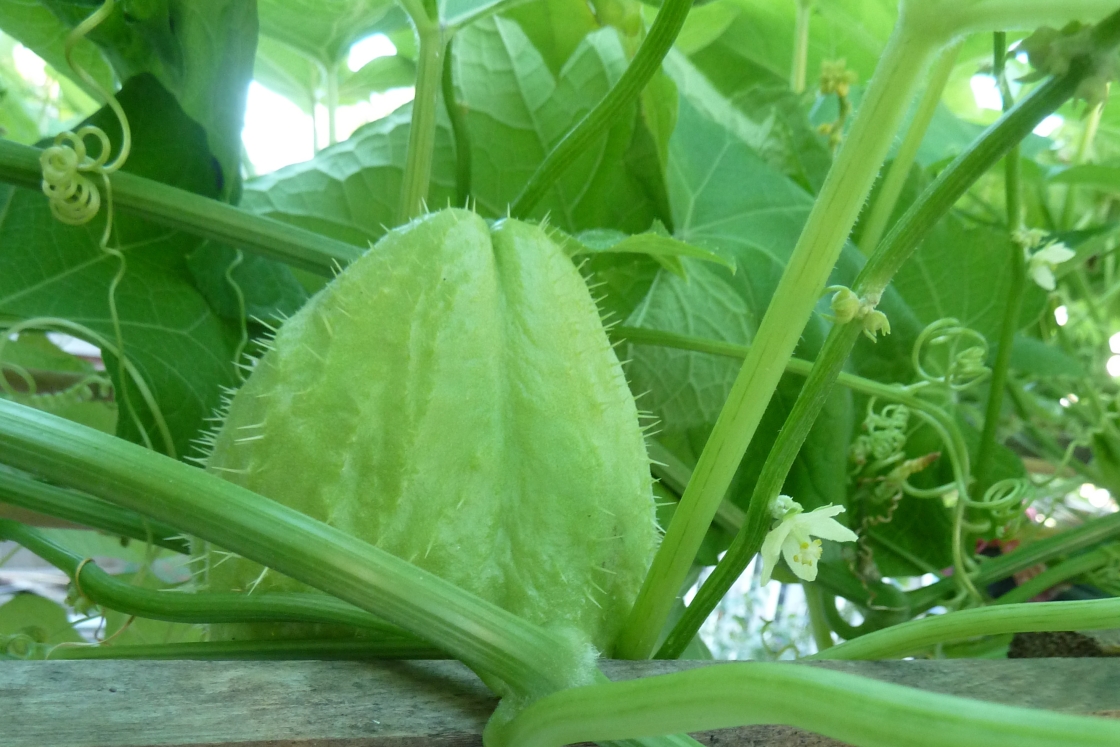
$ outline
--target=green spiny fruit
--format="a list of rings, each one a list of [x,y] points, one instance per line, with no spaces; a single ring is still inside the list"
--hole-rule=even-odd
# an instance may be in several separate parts
[[[648,462],[635,404],[583,279],[560,247],[538,226],[507,219],[491,227],[470,211],[444,210],[391,232],[284,324],[231,405],[206,466],[217,474],[374,544],[535,623],[578,632],[599,650],[608,653],[649,565],[657,535]],[[239,558],[211,565],[208,582],[212,589],[305,590],[300,584]],[[297,634],[291,627],[220,626],[212,632],[218,638]]]

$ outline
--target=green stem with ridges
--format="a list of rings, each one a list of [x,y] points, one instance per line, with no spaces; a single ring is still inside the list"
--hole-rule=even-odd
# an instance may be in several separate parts
[[[833,165],[759,327],[752,346],[706,444],[622,634],[618,648],[619,655],[628,658],[647,658],[653,648],[704,536],[801,335],[880,166],[926,64],[938,44],[925,34],[915,33],[901,21],[888,44],[855,121]]]
[[[443,58],[449,37],[436,19],[431,19],[417,2],[406,2],[404,5],[415,25],[419,43],[417,75],[406,159],[397,214],[397,224],[404,224],[422,213],[428,192],[435,141],[437,111],[443,68]]]
[[[180,591],[158,591],[135,586],[118,580],[91,562],[54,543],[35,530],[11,521],[0,520],[0,538],[16,542],[67,574],[85,597],[95,604],[134,616],[171,622],[197,624],[269,622],[302,622],[352,626],[393,638],[410,640],[415,647],[431,647],[402,630],[358,608],[329,596],[307,593],[270,593],[253,595],[232,593],[184,593]]]
[[[527,217],[568,167],[615,124],[624,110],[635,102],[649,81],[657,71],[684,24],[693,0],[665,0],[639,49],[619,80],[599,103],[573,127],[547,155],[510,207],[511,215],[521,218]]]
[[[453,39],[449,39],[444,56],[444,64],[441,81],[444,105],[450,124],[455,147],[455,159],[456,205],[468,208],[471,194],[472,160],[470,136],[463,109],[456,99],[453,68]]]
[[[700,588],[656,654],[657,658],[678,658],[707,617],[735,582],[758,551],[771,525],[770,505],[781,489],[787,474],[819,412],[823,407],[852,346],[864,330],[858,321],[833,326],[817,361],[813,366],[789,415],[761,470],[747,508],[745,520],[722,559]]]
[[[998,605],[1026,602],[1060,584],[1078,576],[1095,570],[1116,559],[1115,549],[1108,547],[1102,548],[1073,557],[1050,568],[994,600],[993,604]]]
[[[443,653],[413,639],[386,638],[365,640],[309,639],[199,642],[131,645],[37,645],[31,657],[55,660],[165,660],[229,661],[342,660],[430,659],[448,658]]]
[[[963,43],[963,38],[946,48],[932,68],[926,88],[920,100],[913,119],[890,167],[864,225],[859,247],[866,254],[871,254],[878,245],[896,205],[918,151],[934,115]]]
[[[791,69],[790,85],[793,92],[798,94],[803,93],[806,89],[807,68],[810,24],[813,0],[796,0],[797,5],[794,35],[794,45]]]
[[[991,472],[997,441],[997,430],[1000,418],[1015,333],[1018,327],[1026,285],[1026,264],[1022,247],[1015,239],[1015,234],[1022,226],[1021,182],[1020,175],[1020,151],[1018,145],[1010,150],[1004,160],[1006,208],[1009,237],[1007,241],[1009,285],[1008,294],[1001,325],[999,340],[990,380],[989,393],[976,461],[975,499],[979,500],[992,483]],[[1006,34],[998,32],[995,36],[994,65],[993,74],[997,77],[1005,113],[1013,107],[1009,85],[1004,74],[1004,62],[1006,55]],[[955,528],[958,533],[963,530],[959,527]]]
[[[803,583],[802,587],[805,595],[810,627],[815,642],[819,651],[825,650],[832,647],[835,643],[832,637],[832,630],[829,624],[826,611],[825,592],[821,587],[815,584]]]
[[[525,694],[539,694],[567,686],[584,673],[587,662],[560,640],[522,619],[392,555],[303,514],[202,471],[127,442],[36,410],[0,399],[0,455],[6,463],[64,486],[79,487],[98,497],[167,523],[364,609],[419,636],[478,669],[503,679],[512,689]]]
[[[1101,630],[1114,628],[1120,615],[1120,598],[1098,600],[997,605],[969,609],[913,620],[859,637],[813,655],[808,659],[838,659],[853,660],[898,658],[920,652],[935,644],[987,635],[1078,630]]]
[[[183,554],[190,554],[190,544],[180,531],[169,525],[149,519],[141,515],[77,491],[58,487],[6,469],[0,469],[0,502],[96,529],[119,536],[147,542]]]
[[[277,220],[251,214],[228,204],[122,171],[109,175],[113,198],[114,209],[201,237],[221,242],[328,277],[335,273],[337,266],[347,264],[362,254],[365,250]],[[40,161],[41,150],[0,139],[0,180],[40,192],[42,176]]]
[[[485,742],[492,747],[557,747],[566,744],[681,731],[695,732],[753,724],[784,724],[822,734],[842,742],[863,747],[897,747],[902,729],[909,747],[1111,747],[1120,742],[1120,724],[1114,720],[1028,709],[940,694],[815,667],[753,662],[715,665],[677,673],[566,690],[533,703],[509,724],[488,729]]]

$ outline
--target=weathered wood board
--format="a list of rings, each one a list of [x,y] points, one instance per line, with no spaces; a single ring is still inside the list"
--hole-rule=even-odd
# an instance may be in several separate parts
[[[481,744],[481,730],[496,702],[472,672],[455,661],[337,662],[307,661],[271,662],[107,661],[7,662],[0,662],[0,747],[375,747],[462,747]],[[1120,659],[1070,659],[913,661],[792,663],[788,666],[823,666],[922,689],[1035,708],[1120,717]],[[822,747],[839,743],[785,726],[755,726],[696,735],[702,742],[727,747]],[[613,679],[659,674],[717,662],[605,662],[602,669]]]

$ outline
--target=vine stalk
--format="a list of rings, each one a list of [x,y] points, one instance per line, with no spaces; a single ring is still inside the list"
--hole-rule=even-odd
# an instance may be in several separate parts
[[[388,553],[307,516],[215,476],[114,437],[5,400],[0,400],[0,453],[7,464],[149,516],[310,585],[414,633],[479,670],[500,678],[517,693],[538,695],[571,685],[586,675],[591,663],[561,640],[514,615]]]
[[[415,26],[419,43],[417,75],[406,159],[397,214],[397,224],[404,224],[422,213],[429,186],[436,130],[436,118],[443,68],[443,58],[449,37],[437,19],[429,16],[427,11],[415,0],[404,3]]]
[[[810,23],[812,11],[813,0],[797,0],[796,18],[795,23],[793,56],[791,68],[790,86],[794,93],[801,94],[806,90],[807,69]]]
[[[884,178],[878,196],[872,206],[863,230],[859,246],[865,254],[870,254],[878,245],[896,205],[925,134],[933,118],[963,43],[963,38],[946,48],[933,66],[926,89],[921,98],[912,121],[895,157]]]
[[[997,430],[1001,412],[1015,333],[1017,329],[1026,287],[1026,265],[1023,248],[1016,239],[1015,234],[1022,226],[1021,181],[1020,176],[1020,150],[1017,144],[1008,153],[1004,160],[1005,196],[1008,231],[1008,266],[1009,283],[1007,300],[1001,325],[999,341],[990,381],[989,393],[976,463],[976,482],[974,494],[978,500],[992,484],[991,473],[997,441]],[[1007,51],[1006,34],[999,32],[994,37],[994,62],[993,71],[998,83],[1005,113],[1014,106],[1004,67]]]
[[[512,216],[524,218],[529,214],[564,172],[586,149],[592,145],[617,121],[624,110],[636,101],[648,82],[658,70],[684,24],[693,0],[665,0],[639,49],[621,77],[603,99],[552,148],[509,208]]]
[[[828,175],[757,332],[752,345],[702,453],[620,639],[618,650],[624,658],[646,658],[651,654],[698,549],[798,341],[883,160],[922,73],[940,41],[910,27],[904,12],[885,50],[851,130]]]
[[[671,674],[576,688],[553,694],[529,706],[505,728],[488,730],[485,741],[492,747],[557,747],[568,744],[678,731],[698,731],[754,724],[785,724],[812,731],[843,742],[868,747],[894,747],[900,743],[900,729],[905,730],[905,744],[915,747],[1112,747],[1120,738],[1120,725],[1111,719],[1054,713],[933,693],[817,667],[752,662],[713,665]]]

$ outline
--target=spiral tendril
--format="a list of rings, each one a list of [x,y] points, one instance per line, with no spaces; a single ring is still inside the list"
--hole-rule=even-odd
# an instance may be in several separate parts
[[[938,385],[946,387],[952,391],[963,391],[987,379],[991,372],[985,364],[989,353],[988,342],[982,334],[963,325],[955,318],[944,318],[931,323],[919,334],[912,351],[912,364],[920,380],[915,386]],[[944,361],[938,362],[945,368],[941,376],[931,372],[933,348],[944,350]]]
[[[1027,508],[1035,499],[1035,488],[1028,480],[1021,478],[1008,478],[994,483],[977,502],[965,496],[960,497],[967,507],[985,512],[989,515],[987,530],[994,527],[998,536],[1003,536],[1014,532],[1021,522]]]

